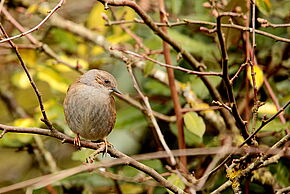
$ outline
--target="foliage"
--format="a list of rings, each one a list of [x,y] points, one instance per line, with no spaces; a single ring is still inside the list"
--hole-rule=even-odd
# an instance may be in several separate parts
[[[127,71],[125,61],[111,55],[110,51],[116,49],[133,51],[164,63],[162,39],[145,24],[133,22],[123,24],[109,25],[115,21],[141,19],[134,10],[126,6],[116,7],[112,6],[106,11],[103,4],[92,1],[82,1],[72,0],[66,2],[55,14],[76,26],[79,24],[87,30],[101,37],[99,41],[105,41],[105,45],[98,45],[87,37],[85,32],[78,34],[71,29],[59,26],[53,22],[53,16],[35,32],[30,34],[42,44],[35,44],[25,37],[13,40],[19,48],[20,53],[43,98],[45,110],[49,119],[58,130],[68,135],[73,136],[65,121],[62,105],[65,94],[70,84],[80,76],[78,69],[85,70],[96,68],[109,71],[116,77],[121,91],[143,104],[133,86],[131,78]],[[289,73],[290,63],[289,54],[290,44],[256,33],[254,75],[249,64],[245,67],[234,81],[232,87],[239,112],[244,120],[248,122],[249,131],[254,131],[267,119],[274,115],[278,110],[274,97],[280,107],[290,100]],[[9,185],[46,174],[55,172],[50,164],[55,162],[57,171],[71,168],[82,163],[93,151],[88,149],[77,150],[71,145],[56,143],[48,137],[41,137],[41,142],[35,139],[39,135],[16,133],[5,133],[0,141],[0,174],[8,175],[0,178],[0,188]],[[220,109],[216,110],[213,103],[214,97],[199,75],[190,74],[178,70],[174,70],[179,99],[183,112],[183,128],[187,148],[205,148],[222,146],[230,137],[232,146],[237,146],[244,140],[237,129],[231,129]],[[216,22],[217,10],[213,8],[209,2],[204,0],[171,0],[165,2],[168,15],[168,35],[185,50],[194,56],[199,63],[206,66],[205,72],[222,72],[222,60],[220,43],[215,33],[208,33],[215,27],[209,24],[188,24],[169,26],[184,19],[191,21]],[[20,65],[15,53],[8,47],[7,43],[0,43],[0,124],[10,125],[18,127],[47,127],[39,120],[42,116],[36,96],[25,73]],[[86,172],[68,177],[51,185],[52,191],[48,191],[49,187],[39,188],[32,193],[60,192],[106,193],[119,188],[124,193],[167,193],[166,189],[149,183],[151,179],[144,173],[125,165],[117,165],[92,172]],[[116,97],[117,121],[113,131],[108,138],[115,148],[128,155],[141,154],[163,150],[147,113]],[[144,61],[144,67],[134,67],[135,75],[144,94],[148,97],[153,110],[167,116],[176,116],[170,87],[167,83],[166,68],[151,61],[138,58],[137,61]],[[27,1],[14,0],[4,2],[4,7],[23,26],[28,29],[36,25],[44,18],[43,11],[53,7],[57,1]],[[246,42],[246,31],[229,28],[222,28],[229,58],[228,63],[229,78],[233,77],[243,63],[247,63]],[[256,15],[274,24],[289,24],[289,1],[256,0]],[[260,147],[270,147],[284,136],[289,128],[289,107],[281,117],[277,117],[262,129],[256,138]],[[183,189],[188,186],[166,159],[156,158],[142,161],[142,163],[154,169],[160,174],[165,173],[165,179]],[[289,159],[284,158],[266,168],[267,173],[275,181],[269,186],[273,189],[289,186]],[[235,179],[250,162],[246,161],[239,169],[230,169],[226,175],[224,169],[206,182],[202,190],[210,193],[228,179],[234,180],[233,187],[246,187],[243,181],[237,183]],[[207,155],[206,157],[187,157],[188,176],[201,177],[216,156]],[[170,149],[178,149],[180,138],[176,123],[158,119],[158,123]],[[219,12],[236,12],[247,15],[247,1],[230,0],[226,1],[215,1]],[[215,76],[207,76],[212,87],[217,89],[226,106],[232,106],[228,101],[228,95],[221,77]],[[158,3],[151,0],[139,0],[143,10],[159,23]],[[290,29],[286,27],[277,28],[265,27],[257,21],[255,29],[289,39]],[[172,65],[192,70],[190,63],[170,46],[170,54]],[[1,22],[10,37],[20,33],[6,18],[1,12]],[[246,21],[243,17],[226,17],[222,19],[222,24],[237,24],[245,27]],[[260,175],[255,174],[257,182],[249,184],[251,191],[259,191],[264,184]],[[258,92],[256,98],[262,103],[259,108],[254,100],[253,87],[253,77]],[[11,168],[3,168],[11,163],[18,172],[13,178]],[[15,163],[18,158],[12,157],[17,151],[22,153],[19,164]],[[55,53],[50,55],[40,46],[44,44]],[[109,156],[98,156],[99,161],[110,160]],[[266,86],[265,81],[269,83],[272,91]],[[119,177],[109,177],[110,173]]]

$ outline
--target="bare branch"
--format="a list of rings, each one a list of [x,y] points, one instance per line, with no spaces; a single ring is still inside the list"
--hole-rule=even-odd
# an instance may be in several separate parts
[[[33,28],[27,31],[12,37],[8,37],[4,39],[0,40],[0,44],[1,43],[21,37],[31,33],[39,29],[53,14],[55,12],[61,7],[65,0],[60,0],[59,2],[49,13],[40,23]]]
[[[48,128],[54,131],[54,129],[50,121],[49,121],[45,111],[41,95],[33,79],[28,70],[28,69],[25,64],[18,50],[16,45],[9,39],[8,41],[12,48],[16,54],[19,60],[21,65],[25,72],[36,95],[39,102],[40,110],[43,116],[44,117],[40,120],[43,121],[48,127]],[[1,23],[0,26],[2,32],[5,37],[8,37],[7,33],[6,33],[4,28],[3,27]]]
[[[142,99],[145,105],[147,110],[147,114],[151,121],[158,135],[158,137],[163,147],[168,154],[168,155],[170,158],[172,166],[177,164],[175,159],[172,154],[170,149],[167,144],[162,133],[156,120],[152,112],[152,110],[149,102],[147,97],[142,93],[139,87],[136,79],[133,73],[130,61],[128,61],[128,59],[124,57],[123,58],[124,62],[127,64],[127,68],[130,75],[133,81],[133,85],[136,90]]]

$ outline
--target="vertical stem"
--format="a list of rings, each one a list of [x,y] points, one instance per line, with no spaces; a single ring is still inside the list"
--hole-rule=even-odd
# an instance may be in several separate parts
[[[221,19],[223,15],[219,15],[217,18],[217,35],[219,40],[222,58],[222,74],[223,81],[224,81],[228,96],[228,101],[230,102],[230,106],[232,110],[232,114],[234,117],[236,121],[236,123],[238,127],[241,131],[242,136],[246,139],[248,136],[247,128],[241,116],[238,112],[238,110],[234,94],[232,84],[230,81],[230,79],[228,73],[228,56],[226,48],[221,27]]]
[[[255,23],[256,19],[255,8],[255,0],[252,0],[252,47],[251,64],[250,62],[251,70],[252,79],[254,91],[254,103],[256,106],[257,102],[257,88],[255,78],[255,74],[253,66],[256,64],[255,59],[255,50],[256,46],[255,37]]]
[[[183,127],[183,121],[181,107],[179,101],[178,93],[177,92],[175,83],[174,72],[172,68],[166,68],[167,71],[169,82],[170,89],[173,102],[174,106],[174,110],[176,115],[176,120],[178,132],[178,143],[179,149],[185,149],[186,147],[184,134]],[[163,51],[165,60],[165,64],[172,65],[171,59],[170,56],[170,50],[169,46],[167,42],[163,41]],[[160,16],[160,20],[163,24],[167,22],[167,18],[165,9],[164,0],[159,0]],[[181,163],[180,167],[183,172],[187,171],[187,160],[186,156],[180,156],[180,159]],[[165,34],[167,34],[167,29],[165,26],[160,28]]]
[[[255,0],[252,0],[252,52],[250,64],[251,70],[251,74],[253,87],[254,93],[254,107],[252,113],[253,111],[252,126],[252,131],[255,131],[256,122],[258,114],[257,112],[259,107],[259,102],[257,98],[257,92],[258,92],[256,84],[255,74],[256,74],[254,70],[254,65],[257,65],[255,59],[255,50],[256,46],[255,37],[255,23],[256,19],[255,8]]]
[[[249,31],[245,31],[246,50],[246,55],[247,67],[245,72],[246,90],[246,104],[247,104],[245,108],[246,121],[249,122],[250,120],[250,106],[249,89],[249,80],[247,76],[248,69],[249,65],[248,61],[250,61],[251,57],[250,58],[251,54],[250,37],[250,33]],[[247,12],[246,27],[248,27],[249,29],[250,23],[250,18],[251,0],[247,0]]]

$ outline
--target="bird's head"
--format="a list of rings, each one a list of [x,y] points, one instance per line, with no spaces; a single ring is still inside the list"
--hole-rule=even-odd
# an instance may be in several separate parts
[[[117,88],[117,83],[115,78],[114,77],[114,76],[107,72],[102,70],[93,69],[88,71],[81,76],[79,81],[84,84],[98,88],[107,89],[109,93],[114,93],[121,94],[121,93]]]

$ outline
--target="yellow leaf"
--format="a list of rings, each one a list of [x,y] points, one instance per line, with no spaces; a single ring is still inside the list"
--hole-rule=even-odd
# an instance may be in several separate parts
[[[80,65],[82,69],[88,69],[89,65],[87,61],[83,59],[79,58],[74,58],[70,57],[70,58],[65,55],[61,55],[60,58],[63,61],[69,64],[74,67],[77,65]],[[53,63],[53,61],[47,61],[48,65],[52,65],[53,66],[55,65],[56,69],[61,72],[67,72],[72,70],[72,69],[68,67],[63,64],[60,63],[56,64]]]
[[[28,7],[27,12],[27,13],[32,14],[36,12],[38,8],[38,5],[36,4],[32,4],[32,5]]]
[[[264,79],[263,76],[263,72],[261,68],[257,65],[254,65],[253,67],[255,74],[255,80],[257,89],[259,89],[263,84]],[[253,87],[253,84],[251,72],[251,67],[248,67],[247,72],[247,76],[250,81],[250,82]]]
[[[12,83],[16,86],[22,89],[25,89],[31,86],[30,85],[29,79],[28,79],[26,74],[24,73],[26,72],[15,72],[17,73],[13,74],[12,79]],[[30,72],[32,77],[33,73],[33,72]]]
[[[19,134],[16,133],[12,134],[6,134],[5,137],[4,145],[15,146],[20,146],[24,144],[26,144],[32,141],[33,135],[31,134]],[[22,118],[14,121],[13,125],[17,126],[18,127],[35,127],[37,126],[35,121],[31,118]]]
[[[133,20],[136,16],[136,14],[134,10],[128,7],[124,7],[123,9],[118,9],[116,13],[116,17],[119,18],[121,18],[125,20]],[[125,32],[120,28],[121,27],[117,25],[113,25],[113,34],[115,35],[119,35],[123,33]],[[132,23],[131,25],[130,23],[130,27],[134,26],[135,24],[136,23]]]
[[[32,49],[21,49],[20,52],[22,58],[24,62],[28,67],[32,67],[35,66],[37,57],[36,55],[36,51]]]
[[[258,113],[265,114],[274,114],[278,111],[277,110],[276,106],[272,103],[266,103],[258,109]]]
[[[22,119],[18,119],[14,121],[14,125],[18,127],[30,127],[35,126],[36,123],[35,122],[32,118],[20,118]]]
[[[88,48],[86,44],[79,44],[77,48],[77,52],[79,56],[86,56],[88,52]]]
[[[109,12],[105,10],[103,4],[99,3],[92,8],[92,9],[88,17],[87,22],[87,27],[90,29],[95,29],[101,34],[105,34],[107,28],[104,24],[107,22],[102,18],[102,14],[105,13],[105,14],[109,13]]]
[[[95,56],[96,55],[98,55],[104,52],[104,49],[102,47],[98,46],[94,46],[92,50],[91,49],[91,54]]]
[[[117,44],[121,42],[125,42],[131,39],[131,36],[127,35],[129,34],[124,34],[122,35],[113,35],[108,37],[107,39],[110,43],[115,44]]]
[[[124,183],[120,185],[121,191],[121,193],[128,194],[144,193],[144,191],[142,187],[143,186],[137,185],[139,184]]]
[[[64,93],[67,91],[69,84],[67,83],[66,82],[62,76],[53,70],[49,68],[42,66],[40,66],[39,69],[39,71],[37,75],[40,80],[47,82],[50,86],[52,88],[63,93]]]

